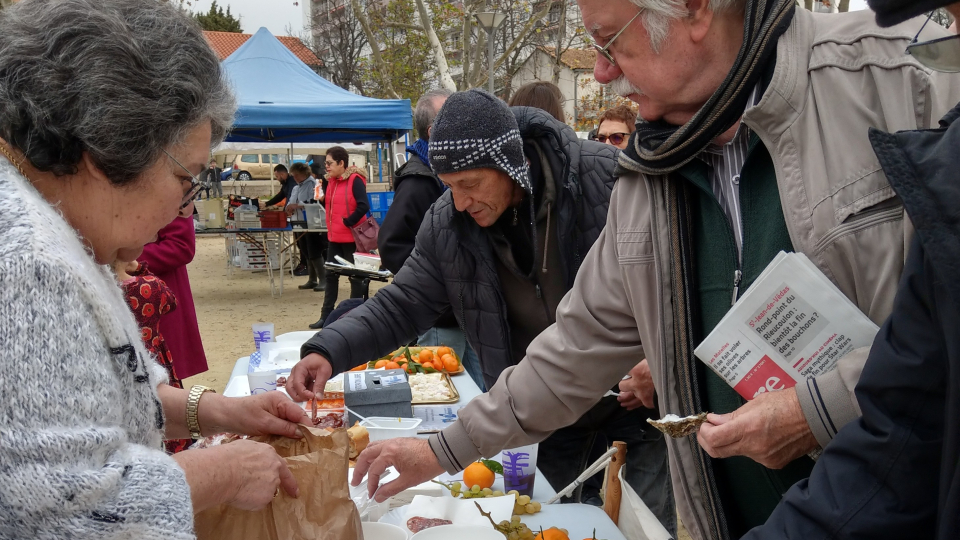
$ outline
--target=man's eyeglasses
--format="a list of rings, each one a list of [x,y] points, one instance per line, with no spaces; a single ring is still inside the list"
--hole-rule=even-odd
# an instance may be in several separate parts
[[[912,56],[921,64],[936,71],[954,73],[960,72],[960,35],[954,35],[918,43],[919,35],[936,12],[931,12],[926,21],[906,49],[906,53]]]
[[[618,146],[630,137],[628,133],[612,133],[614,134],[607,135],[597,134],[596,139],[598,142],[606,144],[609,140],[609,144],[616,146]]]
[[[611,65],[616,66],[616,62],[612,55],[608,51],[609,48],[620,35],[640,16],[641,12],[639,12],[625,25],[602,47],[594,42],[593,47],[597,53],[603,56]]]
[[[187,207],[201,190],[202,186],[199,180],[193,173],[174,158],[165,150],[163,151],[172,161],[186,172],[191,177],[191,183],[190,187],[184,195],[180,207],[180,211]]]

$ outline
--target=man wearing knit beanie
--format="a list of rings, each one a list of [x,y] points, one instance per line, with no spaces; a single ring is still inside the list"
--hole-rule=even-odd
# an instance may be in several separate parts
[[[304,358],[291,375],[291,393],[295,399],[310,399],[309,389],[299,390],[326,364],[338,372],[384,354],[414,339],[444,314],[453,313],[478,356],[487,388],[494,394],[506,391],[499,376],[521,362],[532,340],[554,322],[557,307],[574,282],[580,265],[604,226],[614,176],[616,148],[578,139],[572,129],[539,109],[520,107],[509,108],[500,99],[480,89],[449,95],[430,129],[428,158],[432,169],[448,188],[424,218],[413,250],[391,285],[316,336],[302,348]],[[537,464],[549,484],[559,489],[573,482],[583,469],[597,439],[608,445],[618,439],[630,446],[624,476],[671,533],[676,529],[675,505],[670,484],[664,437],[644,421],[657,413],[647,408],[622,408],[616,397],[601,397],[591,395],[585,413],[547,431],[536,428],[541,418],[521,419],[531,426],[531,436],[540,442]],[[415,439],[395,439],[391,443],[395,455],[450,456],[439,437],[429,442]],[[577,383],[562,375],[544,383],[558,391],[576,391]],[[599,487],[572,494],[572,500],[599,503]],[[419,460],[427,475],[441,472],[438,458]],[[609,390],[625,374],[626,370],[607,386]],[[391,496],[387,486],[379,494]]]
[[[940,121],[940,129],[890,132],[870,129],[869,139],[881,166],[915,228],[893,310],[875,340],[857,386],[857,397],[864,416],[844,428],[826,449],[807,481],[800,482],[788,491],[765,525],[746,534],[746,540],[808,538],[900,540],[911,539],[955,540],[960,537],[960,338],[960,286],[956,280],[960,259],[960,183],[955,172],[960,164],[960,103]],[[929,41],[917,40],[906,51],[926,67],[955,73],[960,71],[960,35]],[[870,0],[880,25],[893,25],[922,11],[945,7],[955,18],[960,16],[960,3]]]

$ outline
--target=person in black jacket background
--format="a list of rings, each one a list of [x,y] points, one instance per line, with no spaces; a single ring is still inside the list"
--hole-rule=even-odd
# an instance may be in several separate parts
[[[394,274],[398,273],[414,248],[417,233],[426,212],[446,189],[430,168],[428,156],[429,132],[435,118],[443,104],[452,92],[445,89],[435,89],[419,97],[414,113],[414,123],[418,136],[417,142],[406,148],[410,158],[396,173],[394,179],[394,198],[381,227],[378,238],[379,253],[383,265]],[[485,386],[479,361],[452,313],[440,317],[435,326],[418,337],[418,344],[432,346],[445,345],[454,349],[463,363],[465,370],[483,392]]]
[[[286,165],[279,164],[274,167],[274,179],[280,183],[280,190],[270,199],[262,204],[264,208],[272,206],[278,205],[285,200],[290,198],[293,189],[297,184],[293,177],[289,174]]]
[[[869,138],[887,178],[901,200],[917,231],[908,253],[893,310],[876,337],[855,391],[863,417],[841,429],[818,461],[809,478],[791,487],[766,523],[747,533],[745,540],[820,538],[843,539],[916,539],[955,540],[960,537],[960,333],[960,281],[960,180],[956,174],[960,144],[960,103],[941,120],[941,129],[886,133],[871,128]],[[907,52],[931,69],[954,72],[960,71],[960,35],[911,45]],[[947,3],[941,1],[869,0],[881,25],[892,25]],[[960,17],[960,2],[945,6],[956,17]]]

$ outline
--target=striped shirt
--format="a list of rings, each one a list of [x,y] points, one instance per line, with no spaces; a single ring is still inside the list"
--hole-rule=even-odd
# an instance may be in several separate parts
[[[733,232],[737,248],[738,258],[742,261],[743,228],[739,192],[740,175],[749,150],[750,128],[741,122],[733,139],[723,146],[710,145],[698,156],[710,167],[709,181],[714,194],[724,211]],[[763,96],[756,85],[749,96],[745,112],[755,106]]]

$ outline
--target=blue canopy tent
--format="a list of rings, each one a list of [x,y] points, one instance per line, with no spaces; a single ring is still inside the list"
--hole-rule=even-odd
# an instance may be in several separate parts
[[[234,126],[226,141],[233,142],[393,142],[413,128],[410,100],[386,100],[359,96],[332,84],[311,70],[265,28],[261,27],[249,40],[223,61],[222,65],[237,96],[239,108]]]

